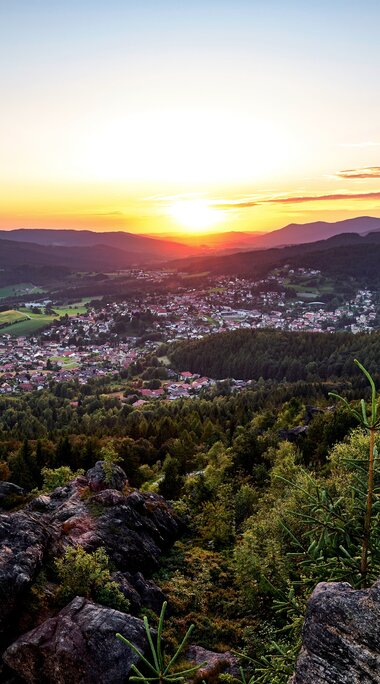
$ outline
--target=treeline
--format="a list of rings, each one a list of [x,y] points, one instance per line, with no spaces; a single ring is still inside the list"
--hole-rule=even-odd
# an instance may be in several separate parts
[[[212,396],[212,392],[206,398],[168,402],[153,402],[136,411],[116,398],[101,396],[82,396],[75,406],[68,398],[46,391],[15,398],[0,398],[0,463],[6,464],[5,475],[0,473],[0,479],[8,479],[29,490],[41,484],[41,471],[43,467],[56,468],[67,465],[73,470],[89,468],[101,457],[101,449],[111,441],[133,486],[140,486],[143,482],[169,470],[162,493],[171,498],[179,493],[183,477],[198,466],[198,454],[209,449],[218,441],[228,448],[248,429],[253,419],[264,417],[253,440],[249,438],[245,455],[240,464],[245,460],[249,472],[259,457],[266,442],[261,434],[268,430],[270,444],[284,438],[284,429],[310,423],[307,434],[302,441],[306,461],[323,462],[328,446],[346,433],[351,423],[339,413],[322,410],[310,411],[309,406],[326,406],[328,386],[299,383],[286,385],[257,383],[256,387],[241,393],[222,396]]]
[[[380,333],[354,335],[349,333],[323,334],[266,330],[241,330],[214,335],[198,340],[179,344],[174,347],[170,354],[171,360],[179,371],[187,370],[218,379],[231,378],[248,380],[255,379],[295,382],[300,381],[313,382],[340,379],[349,379],[355,388],[363,386],[363,380],[353,361],[357,357],[373,374],[375,378],[379,378],[380,366]]]

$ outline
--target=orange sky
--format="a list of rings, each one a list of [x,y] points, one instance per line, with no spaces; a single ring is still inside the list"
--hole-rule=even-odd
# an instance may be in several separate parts
[[[181,6],[173,0],[147,0],[142,4],[125,0],[88,0],[40,3],[15,0],[0,6],[0,83],[2,99],[0,110],[0,228],[34,227],[121,230],[175,235],[234,230],[271,230],[292,222],[339,219],[366,214],[380,216],[380,95],[376,87],[380,48],[377,33],[380,17],[379,5],[371,0],[307,3],[296,0],[245,1],[199,0]]]

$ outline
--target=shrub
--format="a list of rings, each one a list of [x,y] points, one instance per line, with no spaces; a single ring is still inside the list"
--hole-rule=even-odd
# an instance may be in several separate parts
[[[55,469],[51,469],[46,467],[42,468],[41,472],[43,479],[43,483],[42,488],[44,492],[48,492],[54,490],[55,488],[64,486],[68,484],[71,480],[84,474],[84,470],[81,469],[73,472],[70,467],[66,466],[62,466]]]
[[[127,611],[129,607],[129,602],[123,595],[116,582],[112,581],[109,566],[109,559],[104,548],[101,547],[89,554],[80,546],[67,548],[64,556],[56,560],[55,565],[61,585],[59,591],[60,597],[67,601],[78,595],[87,598],[91,598],[104,605],[121,610]]]

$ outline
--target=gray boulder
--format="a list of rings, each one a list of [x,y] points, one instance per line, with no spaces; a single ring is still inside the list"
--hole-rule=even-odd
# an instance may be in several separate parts
[[[98,461],[93,468],[87,471],[86,476],[89,488],[93,491],[100,491],[106,489],[115,489],[121,491],[128,482],[127,477],[122,468],[116,465],[112,465],[112,473],[107,478],[107,474],[104,468],[104,461]]]
[[[8,619],[15,607],[31,584],[42,564],[44,552],[50,536],[45,523],[33,514],[19,511],[8,515],[0,515],[0,632],[6,627]]]
[[[363,590],[355,590],[347,583],[319,583],[309,599],[302,635],[303,645],[296,666],[295,672],[290,684],[379,684],[380,680],[380,582],[376,582],[371,588]]]
[[[90,602],[83,598],[77,597],[55,617],[47,620],[36,628],[17,639],[6,651],[3,657],[5,663],[29,684],[99,684],[125,684],[131,670],[132,664],[137,664],[139,658],[114,635],[119,632],[125,636],[141,650],[145,651],[147,645],[145,631],[143,622],[137,618]]]
[[[25,490],[15,484],[10,482],[2,481],[0,484],[0,505],[3,500],[11,496],[25,496]]]

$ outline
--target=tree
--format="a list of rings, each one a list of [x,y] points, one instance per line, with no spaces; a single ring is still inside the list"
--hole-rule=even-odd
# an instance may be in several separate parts
[[[179,495],[182,487],[183,481],[182,477],[179,474],[178,464],[175,458],[172,457],[168,454],[165,459],[162,470],[163,474],[163,478],[159,487],[160,494],[167,499],[176,499]]]

